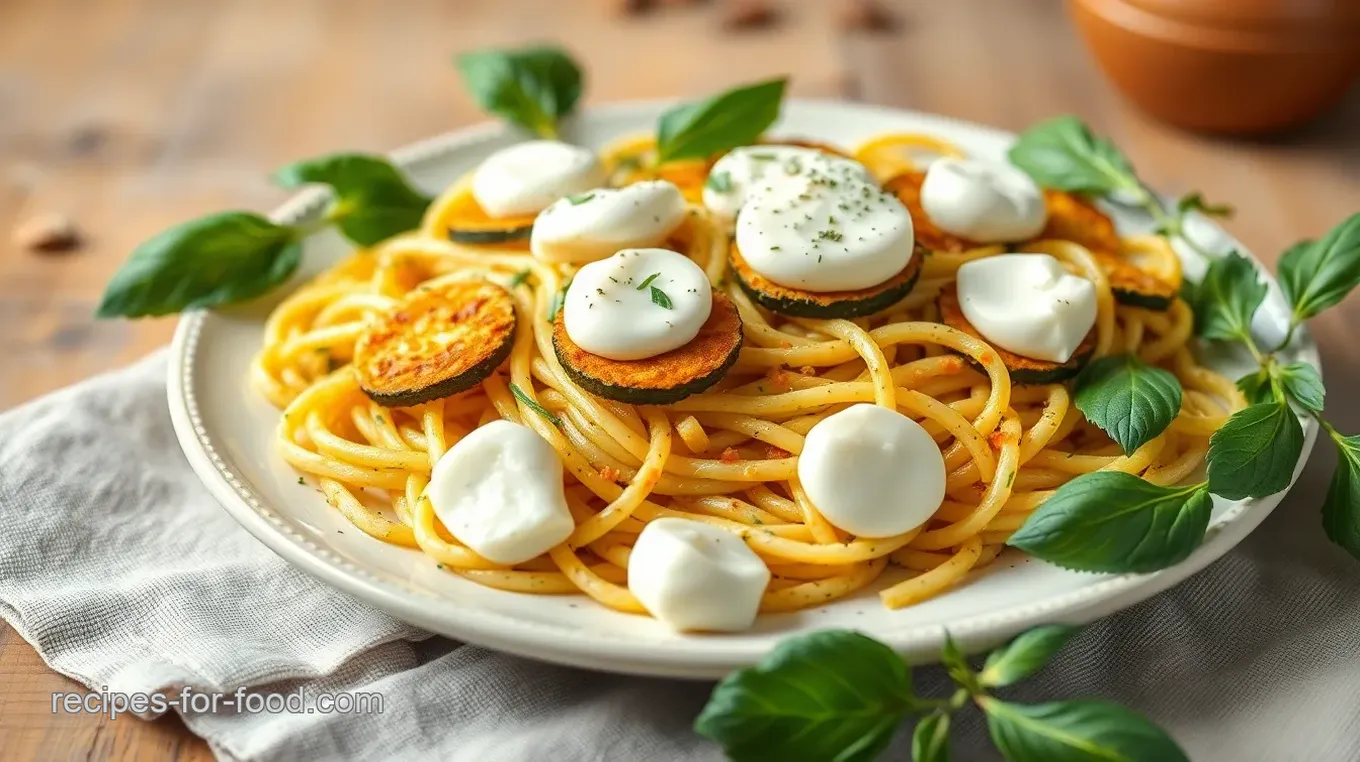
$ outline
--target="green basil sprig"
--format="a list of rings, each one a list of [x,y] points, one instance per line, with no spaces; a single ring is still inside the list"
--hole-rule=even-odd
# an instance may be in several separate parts
[[[582,71],[568,53],[560,48],[548,46],[534,46],[515,50],[486,49],[461,54],[456,59],[456,65],[470,94],[483,110],[496,115],[542,138],[558,138],[560,120],[572,113],[584,89]]]
[[[778,78],[732,89],[700,102],[680,105],[662,114],[658,127],[657,146],[657,162],[689,158],[706,158],[733,148],[753,143],[778,117],[788,78]]]
[[[913,762],[946,762],[950,759],[949,734],[953,717],[971,702],[985,713],[993,741],[1006,759],[1016,762],[1079,762],[1116,759],[1131,762],[1181,762],[1188,757],[1166,732],[1141,715],[1110,702],[1094,700],[1065,701],[1031,705],[1001,701],[990,694],[990,689],[1019,682],[1041,669],[1076,631],[1068,626],[1044,626],[1025,633],[990,655],[980,673],[972,668],[952,638],[947,638],[942,660],[957,689],[947,699],[924,698],[915,694],[908,665],[890,648],[862,634],[843,630],[820,631],[784,640],[758,665],[734,672],[719,683],[694,725],[697,732],[719,743],[734,762],[775,759],[788,761],[873,760],[886,749],[900,723],[918,717],[912,740]]]
[[[413,189],[385,158],[360,154],[336,154],[292,164],[275,174],[276,183],[291,189],[308,182],[330,185],[335,197],[325,214],[317,220],[294,225],[281,225],[255,213],[243,211],[223,212],[176,225],[138,246],[108,284],[95,314],[100,318],[162,316],[191,309],[215,307],[244,301],[263,295],[287,279],[298,268],[304,238],[332,224],[354,243],[367,246],[417,226],[430,200]]]
[[[1086,367],[1076,380],[1074,387],[1074,403],[1087,419],[1107,432],[1127,453],[1131,453],[1163,432],[1177,415],[1181,406],[1182,388],[1176,376],[1168,371],[1148,365],[1133,355],[1117,355],[1098,359]]]
[[[1210,494],[1233,500],[1264,497],[1286,489],[1298,467],[1304,440],[1299,414],[1313,416],[1339,449],[1338,465],[1323,507],[1323,528],[1330,539],[1360,559],[1360,436],[1344,436],[1323,418],[1326,392],[1316,369],[1302,362],[1282,362],[1277,355],[1287,347],[1289,336],[1278,346],[1262,349],[1251,331],[1252,320],[1268,292],[1252,262],[1234,252],[1212,261],[1202,281],[1185,290],[1193,308],[1197,335],[1206,340],[1241,342],[1258,362],[1258,369],[1236,382],[1251,405],[1235,413],[1209,441],[1206,482],[1169,488],[1116,472],[1087,473],[1062,486],[1028,518],[1007,543],[1065,568],[1097,572],[1151,572],[1183,560],[1201,544],[1211,509]],[[1291,304],[1290,336],[1301,322],[1345,298],[1360,282],[1360,217],[1357,213],[1315,243],[1300,243],[1281,258],[1281,280]],[[1129,449],[1122,436],[1135,427],[1137,416],[1149,416],[1150,401],[1138,402],[1128,390],[1138,382],[1124,380],[1091,387],[1098,380],[1118,377],[1119,357],[1094,363],[1077,386],[1077,406]],[[1131,412],[1111,411],[1109,399],[1116,399]]]
[[[1138,178],[1130,161],[1108,140],[1094,134],[1088,126],[1075,116],[1065,115],[1040,123],[1021,133],[1008,155],[1011,162],[1029,174],[1043,187],[1106,197],[1143,208],[1152,218],[1158,233],[1169,238],[1178,237],[1201,255],[1212,256],[1185,234],[1185,220],[1192,211],[1215,217],[1230,217],[1234,210],[1228,206],[1207,203],[1199,192],[1188,193],[1170,208]]]

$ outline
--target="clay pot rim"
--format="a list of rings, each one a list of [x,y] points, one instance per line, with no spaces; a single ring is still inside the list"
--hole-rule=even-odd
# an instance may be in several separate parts
[[[1261,55],[1310,53],[1315,55],[1338,54],[1360,55],[1356,38],[1360,33],[1360,19],[1326,20],[1312,23],[1284,17],[1230,24],[1189,13],[1168,13],[1162,4],[1148,0],[1068,0],[1069,5],[1078,6],[1133,34],[1190,48]]]

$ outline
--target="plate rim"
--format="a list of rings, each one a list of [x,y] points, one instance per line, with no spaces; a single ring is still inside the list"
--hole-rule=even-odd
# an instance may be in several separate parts
[[[659,650],[655,641],[618,638],[564,637],[565,629],[482,609],[463,609],[444,598],[400,586],[320,545],[296,529],[220,453],[205,425],[194,389],[195,358],[199,356],[199,337],[215,313],[196,309],[181,316],[171,343],[167,368],[167,400],[176,437],[196,475],[222,507],[251,534],[292,565],[331,586],[427,630],[510,653],[546,661],[619,673],[700,679],[715,678],[759,660],[765,650],[704,636],[681,639]],[[917,664],[936,661],[946,630],[969,652],[990,648],[1029,627],[1052,622],[1083,624],[1136,604],[1188,578],[1225,554],[1256,528],[1288,494],[1310,457],[1317,435],[1317,423],[1303,417],[1304,448],[1288,489],[1264,498],[1233,501],[1209,528],[1204,542],[1186,561],[1156,573],[1115,575],[1073,591],[964,618],[950,625],[922,625],[892,633],[874,635]],[[507,129],[495,122],[484,122],[419,140],[387,154],[402,168],[432,160],[482,140],[502,135]],[[1015,138],[1012,132],[945,116],[885,106],[824,99],[786,99],[787,107],[881,114]],[[275,221],[298,220],[318,210],[329,196],[323,188],[311,188],[298,193],[268,214]],[[662,108],[678,99],[648,99],[597,105],[584,110],[585,114],[609,117]],[[1291,348],[1322,372],[1317,348],[1306,328],[1297,332]],[[1273,283],[1274,275],[1253,255],[1255,266]]]

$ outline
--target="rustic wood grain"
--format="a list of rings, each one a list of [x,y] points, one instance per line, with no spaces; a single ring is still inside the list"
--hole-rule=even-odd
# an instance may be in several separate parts
[[[338,149],[382,150],[481,119],[447,64],[452,53],[474,47],[553,39],[566,41],[589,70],[588,102],[701,94],[756,77],[790,73],[794,95],[851,98],[936,112],[1014,129],[1059,112],[1078,112],[1124,147],[1149,182],[1171,193],[1196,188],[1239,209],[1229,228],[1268,260],[1294,240],[1318,234],[1360,207],[1360,94],[1315,126],[1279,141],[1223,141],[1188,135],[1154,123],[1125,105],[1093,68],[1057,0],[970,0],[966,2],[886,2],[898,22],[893,32],[840,31],[834,4],[784,0],[770,27],[740,32],[723,28],[721,3],[668,3],[637,17],[619,15],[614,3],[595,0],[410,0],[399,4],[353,0],[5,0],[0,3],[0,354],[0,407],[7,407],[141,356],[169,339],[173,321],[95,322],[91,317],[103,285],[135,242],[176,221],[227,207],[266,209],[282,198],[267,182],[267,172],[292,159]],[[14,631],[0,627],[0,745],[6,759],[205,760],[212,754],[174,718],[153,722],[51,713],[51,693],[79,689],[76,683],[52,672]],[[1360,376],[1360,298],[1314,321],[1329,378]],[[40,256],[11,247],[8,233],[19,221],[50,210],[72,217],[88,239],[81,251]],[[1288,504],[1310,512],[1321,496],[1334,457],[1321,447]],[[1360,430],[1356,395],[1335,384],[1328,416],[1346,431]]]

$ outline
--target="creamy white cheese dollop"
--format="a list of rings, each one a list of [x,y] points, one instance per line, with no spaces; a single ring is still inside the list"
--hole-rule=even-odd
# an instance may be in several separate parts
[[[535,140],[516,144],[495,152],[486,158],[475,171],[472,182],[473,196],[486,213],[494,219],[535,214],[559,199],[604,185],[606,178],[604,168],[594,153],[588,149],[553,140]]]
[[[1090,281],[1068,273],[1054,257],[1044,254],[1005,254],[971,261],[961,266],[957,273],[957,289],[962,313],[987,341],[1003,349],[1031,358],[1061,363],[1069,360],[1095,323],[1097,315],[1096,290]]]
[[[667,517],[649,522],[639,535],[630,555],[627,576],[629,589],[652,615],[673,629],[684,631],[738,631],[748,629],[755,621],[761,598],[771,577],[767,566],[737,535],[715,526],[687,519]]]
[[[899,535],[925,523],[940,506],[945,496],[946,470],[941,450],[923,427],[901,413],[872,404],[858,404],[824,418],[809,430],[798,460],[798,476],[806,494],[818,511],[834,526],[858,537],[878,538]]]
[[[525,562],[564,542],[574,529],[574,521],[568,509],[563,486],[563,466],[555,450],[533,430],[511,421],[497,420],[476,429],[452,446],[436,463],[425,493],[436,515],[455,538],[489,561],[507,565]]]
[[[567,292],[562,310],[566,331],[571,340],[588,352],[615,360],[637,360],[655,356],[683,346],[693,340],[710,315],[712,304],[712,290],[704,271],[687,257],[669,249],[624,249],[608,258],[585,265],[576,274]]]
[[[920,198],[922,207],[933,223],[943,231],[981,243],[1013,242],[1030,239],[1042,232],[1047,220],[1047,210],[1043,192],[1025,172],[1008,164],[970,159],[942,158],[930,164],[921,188]]]
[[[677,187],[668,181],[646,181],[616,189],[598,189],[558,200],[537,216],[531,235],[531,250],[536,257],[546,262],[581,264],[608,257],[621,249],[651,246],[660,243],[682,223],[685,213],[685,199]]]
[[[743,259],[758,273],[779,285],[817,293],[870,288],[892,278],[905,268],[914,254],[914,231],[910,214],[898,199],[854,171],[819,165],[805,165],[768,190],[761,189],[751,196],[738,215],[734,237]]]
[[[834,176],[854,176],[865,181],[871,181],[871,177],[864,166],[855,161],[806,147],[769,145],[737,147],[719,159],[711,169],[703,194],[703,200],[706,207],[723,221],[732,222],[751,196],[771,192],[808,171],[815,171]]]

